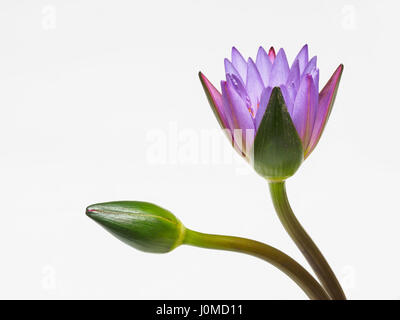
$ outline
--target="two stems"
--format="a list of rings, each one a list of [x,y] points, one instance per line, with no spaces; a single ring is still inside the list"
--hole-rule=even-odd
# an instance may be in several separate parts
[[[262,259],[270,263],[282,271],[291,278],[294,282],[300,286],[310,299],[319,300],[345,300],[346,297],[335,275],[322,254],[311,238],[303,228],[295,216],[288,201],[284,181],[278,182],[269,182],[270,191],[276,211],[284,227],[305,257],[316,274],[321,283],[318,283],[301,265],[281,251],[266,244],[252,240],[238,237],[207,234],[186,229],[183,241],[184,244],[210,249],[214,249],[231,251],[248,254]]]
[[[186,229],[183,243],[194,246],[210,249],[214,249],[232,251],[243,253],[257,257],[270,263],[282,271],[300,286],[310,299],[317,300],[329,300],[329,297],[319,283],[299,264],[294,260],[279,250],[263,243],[248,239],[238,237],[207,234]]]
[[[276,211],[285,229],[296,244],[307,260],[321,282],[323,286],[331,298],[335,300],[345,300],[346,297],[335,275],[324,257],[309,235],[308,235],[294,215],[287,198],[285,187],[285,181],[279,182],[270,182],[270,191]]]

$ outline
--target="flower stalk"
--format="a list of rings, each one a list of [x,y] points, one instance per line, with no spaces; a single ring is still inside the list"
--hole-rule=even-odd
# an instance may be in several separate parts
[[[115,201],[113,202],[100,203],[89,206],[86,210],[87,215],[116,237],[130,246],[144,252],[161,253],[167,253],[184,244],[210,249],[227,250],[251,255],[262,259],[272,264],[285,273],[300,286],[310,299],[327,300],[328,296],[321,286],[304,268],[291,258],[282,252],[268,245],[249,239],[229,236],[205,234],[187,229],[173,213],[152,203],[137,201]]]
[[[313,278],[314,277],[298,263],[286,254],[275,248],[263,243],[249,239],[231,236],[216,235],[197,232],[186,228],[183,244],[210,249],[224,250],[237,252],[257,257],[270,263],[286,274],[288,276],[303,290],[310,299],[315,300],[329,300],[329,297],[325,291],[317,281]]]
[[[279,218],[285,229],[307,260],[321,282],[326,291],[333,300],[345,300],[346,297],[333,271],[319,249],[301,225],[295,216],[289,204],[284,181],[278,182],[269,182],[270,191],[274,205]]]

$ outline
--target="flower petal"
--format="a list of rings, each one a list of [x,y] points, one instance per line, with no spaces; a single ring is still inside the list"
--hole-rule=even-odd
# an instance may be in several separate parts
[[[199,73],[199,77],[207,97],[210,105],[218,121],[222,128],[227,128],[228,124],[226,116],[223,109],[223,102],[221,94],[204,75],[200,72]]]
[[[250,113],[245,102],[236,90],[234,84],[229,76],[227,81],[222,83],[222,92],[224,104],[226,104],[226,107],[230,112],[232,120],[232,124],[231,129],[233,129],[234,141],[242,152],[243,154],[247,154],[248,147],[253,141],[249,141],[249,136],[247,130],[252,131],[252,137],[254,140],[254,123]]]
[[[305,157],[307,157],[313,150],[317,144],[321,136],[333,106],[337,91],[341,76],[344,68],[342,63],[335,71],[325,86],[321,91],[319,95],[319,99],[318,108],[314,125],[310,141],[306,151]]]
[[[236,91],[245,102],[248,108],[249,107],[251,106],[251,101],[248,95],[247,91],[240,78],[235,75],[226,75],[227,81],[230,81]]]
[[[313,77],[315,88],[316,86],[317,91],[319,91],[319,69],[317,68],[315,69],[311,72],[312,79]]]
[[[296,61],[298,61],[299,64],[300,74],[302,74],[308,63],[308,44],[304,45],[302,49],[300,50],[293,63],[292,66],[292,68]]]
[[[299,62],[297,59],[293,64],[290,70],[287,80],[286,84],[287,86],[291,86],[293,84],[296,89],[299,87],[300,81],[300,71]]]
[[[293,108],[298,89],[300,85],[300,75],[299,62],[297,59],[292,66],[286,83],[286,86],[281,86],[283,96],[286,101],[287,108],[290,115],[292,115]]]
[[[268,53],[269,58],[272,64],[273,62],[274,64],[274,61],[276,57],[275,49],[271,46]]]
[[[266,111],[270,98],[272,90],[271,86],[266,88],[262,90],[259,106],[254,120],[255,126],[256,131],[257,131],[263,118],[264,114]]]
[[[316,112],[318,105],[318,92],[315,87],[313,79],[311,75],[307,74],[304,78],[301,83],[294,103],[293,112],[292,116],[293,122],[299,135],[303,145],[303,149],[305,150],[310,140],[315,119]]]
[[[243,81],[243,83],[246,83],[247,68],[247,64],[245,60],[238,50],[234,47],[232,49],[232,58],[231,60],[233,65],[238,72],[241,77]]]
[[[294,105],[294,103],[296,95],[294,91],[293,85],[289,87],[285,86],[286,85],[281,85],[280,87],[283,98],[284,98],[287,109],[287,110],[291,116],[293,111]]]
[[[235,75],[241,82],[244,86],[243,80],[240,75],[239,73],[233,65],[229,60],[225,58],[224,63],[225,68],[225,72],[226,74]]]
[[[316,70],[317,58],[315,55],[308,63],[305,68],[301,74],[302,78],[303,77],[307,74],[310,74],[315,68]]]
[[[227,97],[229,103],[228,105],[232,113],[234,128],[237,129],[247,129],[254,128],[254,124],[252,118],[245,100],[241,97],[235,88],[235,86],[231,78],[229,76],[225,86],[225,93],[222,94]]]
[[[251,58],[250,57],[248,61],[247,76],[247,80],[246,87],[249,98],[250,96],[251,103],[251,107],[253,111],[254,116],[260,99],[261,93],[264,88],[263,82],[257,68],[255,64]]]
[[[269,79],[272,66],[271,60],[269,59],[268,55],[265,50],[261,47],[259,47],[259,48],[256,59],[256,65],[263,81],[264,87],[267,87]]]
[[[288,76],[290,71],[286,55],[283,49],[280,49],[274,61],[271,72],[271,76],[269,82],[269,86],[273,87],[278,86],[279,86],[286,83]]]
[[[226,81],[221,81],[221,90],[222,94],[223,110],[226,120],[227,124],[226,129],[228,129],[232,132],[230,133],[233,134],[234,125],[233,121],[233,117],[231,108],[230,108],[227,96],[226,89]]]
[[[222,98],[223,104],[223,108],[227,121],[227,128],[224,130],[226,135],[230,141],[230,142],[232,146],[241,156],[245,156],[245,155],[242,151],[241,147],[239,147],[238,143],[235,142],[235,137],[234,133],[235,131],[233,119],[232,109],[228,100],[228,97],[226,87],[226,81],[221,81]]]

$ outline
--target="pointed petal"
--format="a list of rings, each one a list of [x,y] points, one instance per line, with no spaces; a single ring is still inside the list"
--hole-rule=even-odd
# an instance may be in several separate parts
[[[275,49],[272,47],[270,47],[268,54],[269,58],[272,64],[273,62],[274,64],[274,61],[276,57]]]
[[[256,63],[257,67],[264,84],[264,87],[267,87],[270,74],[272,68],[272,64],[270,59],[269,59],[268,55],[265,50],[261,47],[260,46],[257,54]]]
[[[318,93],[316,90],[313,79],[311,75],[307,74],[300,84],[300,87],[295,99],[292,117],[294,124],[302,142],[305,151],[310,139],[315,119],[315,116],[318,104]]]
[[[249,107],[251,106],[251,101],[249,97],[246,89],[240,78],[235,75],[226,75],[227,81],[230,81],[236,91],[245,102],[248,108]]]
[[[253,120],[245,102],[238,93],[235,89],[234,85],[228,76],[228,80],[224,84],[222,88],[223,96],[228,109],[229,109],[232,117],[232,128],[234,131],[234,141],[239,147],[243,154],[247,154],[248,146],[249,141],[252,144],[253,141],[246,140],[247,130],[253,130],[253,139],[254,137],[254,125]],[[240,129],[239,134],[236,133],[237,129]]]
[[[295,94],[293,88],[294,87],[288,87],[284,85],[281,85],[280,87],[282,95],[285,101],[286,106],[289,113],[291,116],[294,106]]]
[[[251,101],[251,106],[254,112],[253,111],[254,116],[257,109],[258,104],[260,99],[261,93],[264,88],[263,82],[255,64],[251,58],[249,58],[248,63],[247,74],[247,78],[246,89]]]
[[[247,65],[246,61],[245,60],[238,50],[234,47],[232,49],[232,63],[235,68],[239,73],[244,83],[246,83]]]
[[[226,89],[226,81],[221,81],[221,90],[222,94],[223,110],[226,120],[227,124],[226,129],[228,129],[232,132],[230,133],[233,134],[234,125],[233,121],[233,117],[231,108],[230,108],[227,96]]]
[[[227,121],[227,128],[224,130],[232,146],[241,156],[245,156],[245,155],[242,151],[241,147],[235,142],[234,127],[234,123],[233,119],[232,108],[230,107],[230,103],[228,99],[227,89],[226,91],[227,82],[225,81],[221,81],[221,85],[222,97],[224,114],[225,114]]]
[[[319,91],[319,70],[318,68],[311,72],[312,79],[313,77],[315,88],[316,86],[317,91]]]
[[[269,82],[269,86],[273,87],[278,86],[279,86],[286,83],[289,73],[289,68],[287,58],[285,53],[283,49],[280,49],[275,59],[272,67],[271,76]]]
[[[290,70],[286,84],[287,86],[291,86],[293,83],[296,90],[299,86],[300,82],[300,71],[299,62],[297,59],[293,64]]]
[[[282,90],[282,93],[286,101],[287,106],[289,114],[292,115],[292,114],[294,103],[298,89],[300,85],[300,75],[299,62],[297,59],[292,66],[286,83],[285,89]],[[282,85],[281,88],[283,87]]]
[[[306,74],[310,74],[315,68],[316,70],[317,58],[315,55],[309,62],[305,68],[301,75],[302,75],[303,78]]]
[[[292,67],[297,60],[299,64],[300,74],[302,74],[308,63],[308,46],[307,44],[303,46],[303,47],[298,54],[294,60]]]
[[[247,129],[254,128],[253,120],[249,111],[246,103],[236,90],[233,83],[229,77],[225,85],[225,92],[229,103],[229,107],[232,113],[233,119],[234,129]]]
[[[228,123],[225,115],[223,109],[223,103],[221,94],[204,75],[200,72],[199,73],[199,77],[207,97],[210,105],[220,125],[224,129],[228,127]]]
[[[292,116],[293,112],[294,102],[295,101],[298,90],[295,86],[293,82],[291,85],[285,86],[280,86],[282,87],[280,88],[285,87],[287,92],[284,92],[284,90],[282,90],[285,100],[286,98],[286,94],[288,97],[288,101],[290,101],[291,102],[287,102],[287,106],[289,114]]]
[[[224,63],[225,69],[225,73],[228,74],[235,75],[242,83],[244,85],[243,79],[241,77],[239,73],[233,65],[229,60],[225,58]]]
[[[266,88],[262,91],[260,101],[259,107],[256,113],[255,120],[254,118],[255,127],[256,131],[257,131],[262,120],[265,112],[266,112],[267,107],[270,97],[272,90],[272,89],[273,88],[269,87],[267,88]]]
[[[319,103],[315,121],[309,145],[306,151],[305,157],[307,157],[313,150],[317,144],[321,136],[324,129],[334,103],[341,76],[344,68],[342,63],[336,70],[320,93],[319,96]]]

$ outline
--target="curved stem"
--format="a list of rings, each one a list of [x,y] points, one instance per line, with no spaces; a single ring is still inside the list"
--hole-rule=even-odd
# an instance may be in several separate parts
[[[274,206],[283,225],[290,236],[296,244],[311,266],[325,289],[332,299],[339,300],[345,300],[346,298],[344,293],[335,275],[329,265],[320,251],[311,238],[306,232],[296,218],[289,204],[285,188],[285,182],[269,182],[271,196],[273,200]]]
[[[186,229],[185,237],[183,241],[184,244],[211,249],[225,250],[248,254],[262,259],[270,263],[282,271],[298,284],[311,300],[329,300],[329,297],[321,286],[303,267],[294,260],[279,250],[260,242],[248,239],[238,237],[218,235],[206,234]]]

